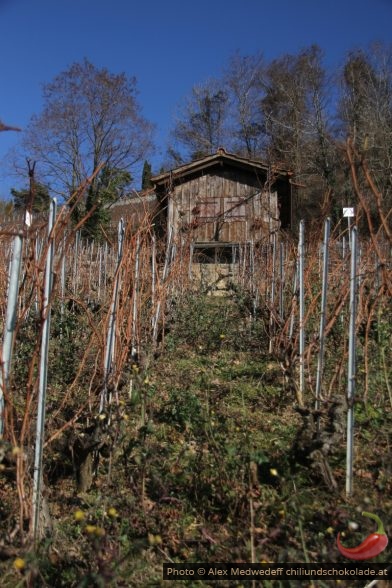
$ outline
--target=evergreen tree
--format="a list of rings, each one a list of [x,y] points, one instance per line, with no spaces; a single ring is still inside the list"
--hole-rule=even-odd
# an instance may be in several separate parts
[[[48,187],[43,184],[35,181],[31,189],[25,189],[19,190],[12,188],[11,193],[13,199],[13,203],[16,210],[25,210],[31,206],[32,211],[38,213],[48,211],[51,199]]]
[[[112,169],[108,167],[104,167],[99,175],[95,184],[90,186],[87,196],[85,209],[87,213],[94,209],[91,215],[87,220],[83,228],[83,232],[84,236],[95,239],[101,239],[108,228],[110,221],[110,205],[123,196],[132,181],[131,173],[120,169]]]
[[[152,177],[152,168],[150,163],[146,160],[144,162],[142,174],[142,180],[141,189],[144,190],[150,188],[152,185],[151,179]]]

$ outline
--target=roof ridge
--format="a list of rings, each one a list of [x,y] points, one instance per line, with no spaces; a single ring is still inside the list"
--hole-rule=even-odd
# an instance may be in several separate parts
[[[271,170],[283,175],[292,175],[291,171],[282,167],[267,162],[260,159],[252,159],[233,153],[228,152],[224,147],[219,147],[216,152],[199,158],[187,163],[182,164],[165,172],[156,175],[151,178],[152,183],[158,183],[162,181],[166,178],[181,177],[181,176],[203,167],[203,165],[212,162],[221,158],[247,164],[251,167],[258,167],[263,169],[266,171]]]

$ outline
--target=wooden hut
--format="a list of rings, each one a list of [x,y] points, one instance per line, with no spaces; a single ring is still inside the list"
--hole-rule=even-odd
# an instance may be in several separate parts
[[[193,245],[194,251],[204,254],[205,261],[230,263],[230,259],[236,245],[252,241],[255,245],[279,229],[286,229],[291,226],[292,214],[292,187],[290,182],[291,172],[269,166],[261,161],[252,160],[228,153],[221,147],[216,153],[194,161],[153,177],[152,181],[157,198],[159,211],[157,227],[160,232],[171,233],[175,240],[182,234]]]

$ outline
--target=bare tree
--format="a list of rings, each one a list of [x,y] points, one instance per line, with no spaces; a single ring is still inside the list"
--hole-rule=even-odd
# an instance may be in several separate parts
[[[0,120],[0,132],[7,131],[20,131],[22,130],[18,127],[12,126],[5,124]]]
[[[268,148],[272,159],[283,161],[295,168],[298,174],[303,173],[306,168],[309,151],[305,146],[312,145],[313,150],[315,140],[323,127],[321,116],[321,100],[323,79],[324,73],[320,63],[320,51],[318,47],[313,46],[295,55],[286,55],[272,62],[268,67],[266,79],[266,91],[262,103],[269,142]]]
[[[262,101],[268,145],[267,150],[269,160],[283,164],[295,170],[296,179],[306,187],[300,191],[302,195],[299,204],[304,203],[308,212],[313,208],[312,215],[316,214],[322,200],[321,196],[325,190],[333,191],[334,183],[333,173],[336,157],[336,148],[332,130],[331,117],[328,110],[329,88],[325,71],[322,65],[322,54],[318,46],[312,46],[295,55],[286,55],[272,62],[267,69],[265,95]]]
[[[173,143],[169,149],[169,153],[177,164],[181,158],[181,151],[185,149],[187,158],[195,159],[211,153],[224,144],[227,130],[226,125],[228,110],[228,97],[221,83],[215,80],[210,80],[203,85],[193,87],[191,94],[185,101],[180,110],[172,132]]]
[[[224,78],[230,101],[230,137],[228,147],[233,151],[251,158],[263,156],[265,145],[265,139],[264,116],[260,105],[264,92],[265,63],[261,54],[242,56],[237,53],[230,60]]]
[[[39,162],[41,175],[52,187],[66,198],[101,163],[105,169],[131,171],[135,165],[142,162],[151,147],[152,126],[142,115],[136,98],[137,94],[135,78],[127,78],[125,74],[113,74],[105,69],[98,69],[85,59],[82,63],[75,63],[68,70],[61,73],[50,83],[44,86],[44,108],[41,114],[33,117],[26,133],[24,146],[29,155]],[[99,175],[95,180],[95,184],[99,184]]]
[[[367,51],[361,50],[350,53],[347,58],[342,73],[342,89],[339,112],[342,137],[349,136],[353,148],[361,157],[365,161],[374,182],[374,186],[383,197],[383,211],[386,215],[392,205],[392,46],[376,44],[370,47]],[[373,213],[378,216],[372,192],[367,189],[367,183],[363,182],[363,187]]]

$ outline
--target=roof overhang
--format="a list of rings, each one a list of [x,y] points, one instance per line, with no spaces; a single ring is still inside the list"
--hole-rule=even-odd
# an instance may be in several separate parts
[[[167,172],[162,173],[151,178],[152,183],[156,187],[162,187],[167,185],[184,181],[190,176],[195,175],[218,165],[228,165],[257,173],[259,172],[271,178],[271,181],[275,181],[280,178],[290,178],[293,174],[289,170],[269,165],[262,161],[245,158],[226,152],[223,148],[219,148],[217,153],[201,158],[190,163],[179,166]]]

